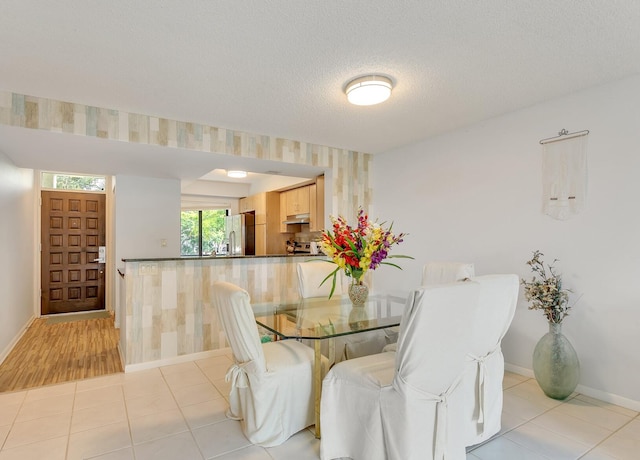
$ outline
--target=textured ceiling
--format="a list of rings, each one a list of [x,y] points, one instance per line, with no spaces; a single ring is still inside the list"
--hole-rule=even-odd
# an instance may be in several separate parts
[[[381,152],[504,113],[640,72],[640,1],[535,0],[390,1],[178,0],[66,0],[58,3],[30,0],[1,0],[0,5],[0,90],[195,122],[373,153]],[[396,85],[390,100],[375,107],[350,106],[342,91],[351,78],[374,72],[390,76]]]

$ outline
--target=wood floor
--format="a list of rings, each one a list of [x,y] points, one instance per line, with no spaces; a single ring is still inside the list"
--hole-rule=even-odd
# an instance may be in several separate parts
[[[113,315],[108,318],[80,320],[55,324],[47,324],[47,318],[35,319],[6,359],[0,366],[0,392],[10,391],[35,387],[115,373],[123,371],[117,346],[120,333],[114,327]]]

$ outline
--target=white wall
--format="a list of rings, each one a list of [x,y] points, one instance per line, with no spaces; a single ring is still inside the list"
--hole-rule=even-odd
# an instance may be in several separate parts
[[[35,236],[34,207],[34,170],[17,168],[6,155],[0,153],[0,252],[1,256],[0,273],[0,362],[4,359],[34,314],[34,264]]]
[[[115,194],[116,260],[119,267],[123,266],[121,259],[126,258],[145,258],[180,257],[180,181],[176,179],[161,179],[144,177],[116,175]],[[161,245],[162,240],[166,240],[166,247]]]
[[[387,266],[376,272],[376,287],[409,289],[420,284],[420,266],[429,260],[454,260],[475,262],[477,274],[514,273],[530,279],[529,267],[525,265],[534,250],[542,250],[548,263],[558,258],[557,267],[563,276],[565,286],[574,292],[570,299],[577,303],[563,324],[563,330],[578,352],[581,363],[580,391],[628,406],[640,407],[640,297],[636,288],[640,279],[640,151],[640,75],[625,80],[538,105],[374,157],[374,205],[370,213],[382,220],[395,220],[394,229],[411,234],[394,252],[415,256],[416,261],[401,261],[403,272]],[[584,212],[567,221],[557,221],[541,213],[541,139],[553,136],[563,127],[572,132],[588,128],[588,192]],[[521,293],[515,318],[503,344],[506,363],[530,370],[532,352],[537,340],[547,331],[547,322],[540,311],[529,311]]]

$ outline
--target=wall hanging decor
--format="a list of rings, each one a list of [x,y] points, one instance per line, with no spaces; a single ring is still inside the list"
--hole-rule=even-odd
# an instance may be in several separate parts
[[[565,220],[580,212],[583,208],[585,203],[587,186],[587,140],[588,130],[570,133],[566,129],[562,129],[557,136],[541,140],[540,143],[543,147],[542,158],[542,212],[558,220]]]

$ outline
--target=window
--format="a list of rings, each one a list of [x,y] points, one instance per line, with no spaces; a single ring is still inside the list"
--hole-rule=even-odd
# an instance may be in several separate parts
[[[45,189],[70,190],[93,191],[105,191],[105,176],[93,176],[74,174],[69,174],[46,172],[42,172],[41,177],[41,186]]]
[[[181,212],[181,256],[206,256],[221,252],[226,249],[225,230],[225,218],[227,215],[227,210],[186,210]]]

